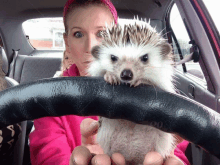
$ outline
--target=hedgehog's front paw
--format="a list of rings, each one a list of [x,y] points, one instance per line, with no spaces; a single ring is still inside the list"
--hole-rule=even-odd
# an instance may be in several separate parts
[[[136,87],[140,85],[141,83],[142,85],[142,80],[141,79],[136,81],[133,82],[133,84],[132,82],[130,86],[132,86]]]
[[[106,72],[104,76],[105,81],[111,84],[112,85],[113,84],[117,84],[115,85],[120,84],[120,82],[118,78],[112,73],[110,72]]]

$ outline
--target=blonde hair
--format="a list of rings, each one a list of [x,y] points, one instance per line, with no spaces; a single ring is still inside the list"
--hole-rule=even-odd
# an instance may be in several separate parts
[[[63,53],[63,56],[61,64],[60,69],[63,73],[64,70],[64,66],[65,58],[66,49]]]
[[[60,67],[60,71],[62,72],[59,77],[62,77],[63,75],[63,73],[65,69],[64,68],[65,57],[66,49],[63,53],[62,61]]]

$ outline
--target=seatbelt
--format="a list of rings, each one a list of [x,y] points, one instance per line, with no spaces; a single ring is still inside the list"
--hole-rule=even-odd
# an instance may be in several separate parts
[[[202,165],[202,162],[203,158],[202,160],[203,153],[203,149],[202,149],[198,146],[192,143],[191,142],[192,154],[192,162],[193,164],[191,165]]]
[[[16,50],[12,49],[13,51],[13,59],[10,65],[9,76],[10,78],[14,78],[15,67],[16,61],[18,54],[18,53],[20,49]]]
[[[21,131],[20,137],[17,142],[14,149],[14,156],[13,165],[22,165],[24,160],[23,161],[24,155],[25,143],[26,135],[27,121],[23,121],[22,123],[21,121],[21,125],[22,133]]]

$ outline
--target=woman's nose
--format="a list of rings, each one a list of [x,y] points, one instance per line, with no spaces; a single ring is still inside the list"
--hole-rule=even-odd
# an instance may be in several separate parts
[[[86,53],[91,54],[91,51],[92,47],[93,47],[99,44],[99,43],[95,36],[89,36],[86,41],[85,47],[85,51]]]

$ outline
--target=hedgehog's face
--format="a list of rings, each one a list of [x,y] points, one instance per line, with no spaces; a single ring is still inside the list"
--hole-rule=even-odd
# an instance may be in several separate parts
[[[138,86],[140,84],[156,84],[163,81],[166,83],[166,81],[170,81],[172,75],[172,71],[171,60],[169,56],[171,52],[171,48],[168,43],[163,45],[159,45],[153,48],[151,45],[146,45],[143,47],[128,45],[124,47],[112,47],[106,48],[99,46],[94,47],[91,54],[95,57],[89,69],[89,73],[93,76],[108,76],[104,79],[110,83],[115,83],[121,82],[130,84],[134,86]],[[160,52],[167,51],[165,56],[164,53],[166,52],[163,52],[163,56]]]
[[[93,48],[91,52],[94,58],[94,60],[91,64],[88,71],[91,76],[104,76],[105,80],[110,83],[121,83],[119,82],[127,83],[133,86],[137,86],[140,84],[152,84],[164,88],[168,88],[162,86],[172,86],[172,82],[173,68],[171,64],[172,62],[171,60],[172,50],[171,46],[163,40],[156,35],[158,34],[154,34],[146,38],[144,42],[146,43],[136,44],[139,42],[132,42],[132,38],[128,35],[130,38],[129,42],[125,44],[121,44],[118,40],[113,43],[109,43],[109,38],[105,43],[105,41],[100,45]],[[154,39],[154,42],[146,41],[149,37]],[[112,32],[111,35],[115,35]]]

